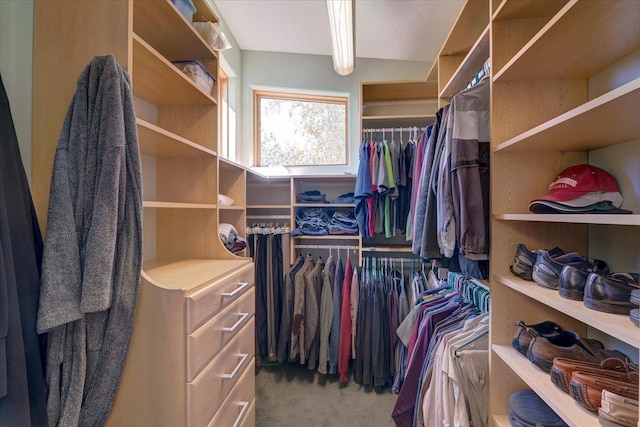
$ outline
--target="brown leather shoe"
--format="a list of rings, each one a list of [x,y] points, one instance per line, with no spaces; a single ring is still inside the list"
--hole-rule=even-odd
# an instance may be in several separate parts
[[[593,363],[557,357],[553,361],[551,372],[551,379],[554,384],[564,392],[569,393],[569,386],[572,372],[578,372],[596,375],[605,377],[620,381],[631,382],[638,384],[638,366],[631,363],[627,363],[621,359],[615,358],[610,358],[606,359],[600,363]]]
[[[602,390],[606,390],[627,398],[637,400],[639,391],[638,385],[628,382],[620,381],[600,376],[578,372],[574,372],[570,381],[569,394],[582,406],[588,410],[596,412],[601,405]]]
[[[601,406],[598,410],[601,425],[608,427],[620,426],[629,427],[635,427],[638,422],[638,412],[639,404],[638,400],[632,399],[615,394],[605,389],[602,391],[601,402]]]
[[[517,328],[512,341],[512,345],[517,351],[526,356],[530,344],[534,334],[542,336],[547,336],[556,335],[562,332],[563,328],[555,322],[547,321],[535,324],[527,325],[521,320],[516,323]]]
[[[545,371],[550,372],[553,364],[553,360],[557,357],[600,364],[599,363],[608,357],[602,348],[598,348],[592,344],[600,343],[594,340],[589,342],[580,338],[578,334],[572,331],[564,331],[558,334],[546,337],[539,335],[534,336],[527,351],[527,356],[531,362]]]
[[[632,290],[640,288],[638,281],[638,275],[629,273],[616,273],[609,276],[592,273],[588,276],[585,287],[584,296],[584,305],[589,308],[595,310],[618,314],[629,314],[630,310],[635,307],[630,301]]]

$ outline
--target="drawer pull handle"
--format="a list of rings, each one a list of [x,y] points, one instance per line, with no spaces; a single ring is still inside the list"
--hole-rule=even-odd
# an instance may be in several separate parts
[[[240,316],[239,320],[233,325],[230,327],[224,327],[223,326],[222,331],[228,333],[232,333],[236,331],[245,321],[250,315],[250,313],[236,313],[233,315]]]
[[[220,294],[225,298],[232,298],[234,297],[245,289],[249,286],[249,282],[242,282],[244,283],[239,283],[237,288],[233,291],[231,292],[227,292]]]
[[[249,402],[237,402],[238,407],[239,406],[243,408],[241,410],[233,425],[233,427],[237,427],[243,419],[247,410],[249,406]]]
[[[244,353],[246,354],[238,354],[240,361],[238,364],[230,374],[223,374],[222,373],[221,378],[226,379],[232,379],[236,376],[246,360],[249,356],[249,354]]]

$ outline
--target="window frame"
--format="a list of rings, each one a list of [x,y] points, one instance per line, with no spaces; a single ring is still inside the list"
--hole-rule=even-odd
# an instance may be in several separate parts
[[[254,162],[255,166],[262,166],[260,154],[261,145],[260,136],[260,100],[263,98],[282,100],[292,100],[329,103],[344,105],[345,109],[345,145],[344,149],[345,155],[345,159],[344,163],[319,164],[304,164],[282,165],[286,167],[320,167],[343,166],[349,165],[349,96],[309,94],[310,93],[295,93],[267,90],[254,90],[254,139],[253,143],[254,149]]]

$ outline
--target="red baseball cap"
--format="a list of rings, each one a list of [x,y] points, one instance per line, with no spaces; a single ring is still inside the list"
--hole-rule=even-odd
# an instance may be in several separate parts
[[[549,201],[563,203],[570,205],[575,205],[572,200],[580,205],[595,203],[601,201],[610,201],[618,207],[622,204],[622,198],[617,181],[613,176],[606,171],[593,165],[585,164],[579,164],[565,169],[558,174],[556,178],[548,187],[548,193],[544,196],[534,199],[532,203],[536,201]]]

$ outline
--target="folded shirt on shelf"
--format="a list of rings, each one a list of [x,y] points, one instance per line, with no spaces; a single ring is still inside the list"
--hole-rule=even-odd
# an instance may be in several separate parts
[[[226,249],[233,253],[240,252],[246,248],[246,241],[243,237],[239,236],[236,229],[232,224],[226,223],[221,223],[219,226],[219,235],[222,242]]]
[[[309,190],[300,193],[296,195],[296,201],[299,203],[327,203],[326,194],[322,193],[318,190]]]
[[[306,208],[299,210],[296,216],[296,227],[291,233],[292,237],[303,235],[323,235],[332,234],[336,235],[345,234],[358,234],[358,226],[353,212],[318,208]]]

